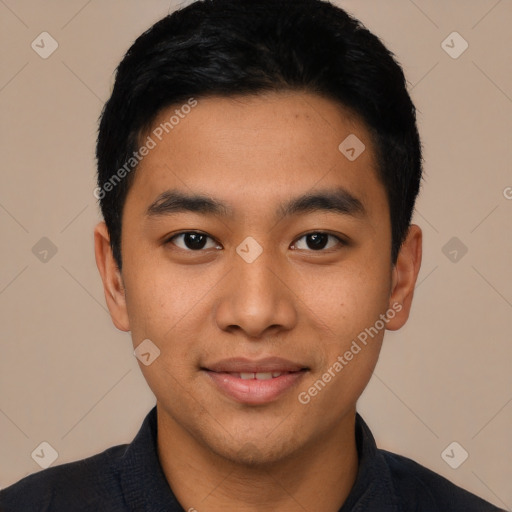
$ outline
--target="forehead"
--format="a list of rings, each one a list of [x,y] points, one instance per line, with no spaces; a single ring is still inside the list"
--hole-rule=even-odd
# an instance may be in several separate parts
[[[236,212],[241,209],[257,211],[259,207],[282,202],[283,197],[295,197],[314,190],[343,189],[363,203],[369,210],[387,208],[384,189],[377,176],[374,150],[368,129],[355,115],[335,102],[309,93],[291,92],[278,92],[254,96],[197,98],[194,108],[183,108],[186,103],[169,107],[160,112],[149,131],[141,136],[141,145],[151,138],[153,148],[139,163],[127,200],[137,203],[140,210],[148,208],[166,190],[180,190],[188,194],[200,194],[221,199]]]

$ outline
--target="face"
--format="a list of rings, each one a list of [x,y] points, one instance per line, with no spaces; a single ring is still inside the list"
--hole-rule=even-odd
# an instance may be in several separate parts
[[[117,275],[101,226],[96,232],[97,255],[113,320],[118,328],[131,331],[134,348],[148,338],[161,352],[150,365],[139,365],[157,400],[159,417],[168,431],[188,437],[212,452],[235,461],[276,461],[315,443],[340,429],[344,419],[354,414],[356,401],[367,384],[376,364],[385,328],[397,329],[406,321],[419,264],[417,243],[407,254],[407,243],[395,268],[391,261],[391,227],[385,189],[377,177],[375,157],[366,127],[338,105],[313,94],[284,92],[247,97],[199,99],[168,131],[159,129],[179,106],[163,111],[148,134],[156,144],[139,164],[122,213],[122,275]],[[361,145],[343,152],[338,147],[349,135],[356,136],[366,147],[357,157]],[[244,449],[250,445],[257,447],[257,455]]]

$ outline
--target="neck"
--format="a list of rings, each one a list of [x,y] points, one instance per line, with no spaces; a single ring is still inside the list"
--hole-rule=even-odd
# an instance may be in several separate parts
[[[226,459],[199,442],[159,408],[158,413],[158,450],[160,462],[167,480],[175,496],[185,510],[201,512],[218,512],[228,510],[236,510],[242,512],[301,512],[320,509],[324,512],[338,512],[348,496],[356,478],[358,467],[358,456],[355,439],[355,410],[350,411],[332,431],[324,432],[317,438],[282,460],[266,464],[249,465]]]

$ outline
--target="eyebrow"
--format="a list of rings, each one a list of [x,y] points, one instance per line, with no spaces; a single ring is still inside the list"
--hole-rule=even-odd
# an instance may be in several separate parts
[[[308,193],[292,199],[281,205],[277,208],[275,215],[279,219],[295,215],[323,211],[331,211],[339,214],[357,217],[364,217],[367,213],[362,202],[347,190],[341,187],[323,190]],[[146,218],[156,218],[186,212],[191,212],[206,215],[211,215],[223,217],[229,217],[234,215],[234,210],[226,204],[218,200],[202,194],[195,194],[191,195],[175,189],[162,192],[146,210]]]

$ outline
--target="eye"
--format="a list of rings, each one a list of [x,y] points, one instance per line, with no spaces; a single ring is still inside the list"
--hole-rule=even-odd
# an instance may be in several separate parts
[[[344,241],[340,238],[331,234],[323,232],[314,232],[301,236],[292,246],[292,248],[302,250],[306,250],[310,249],[314,251],[321,251],[325,249],[330,249],[338,245],[346,245]],[[330,238],[336,242],[328,247],[329,238]],[[305,239],[305,244],[299,241]]]
[[[203,249],[218,248],[219,246],[211,237],[203,233],[190,231],[191,232],[185,232],[179,233],[166,240],[165,244],[172,243],[181,249],[191,251],[199,251]],[[208,239],[212,242],[210,246],[207,246]]]
[[[191,252],[197,252],[206,249],[216,248],[218,249],[223,248],[212,238],[204,233],[191,231],[176,234],[165,241],[165,244],[171,243],[183,250]],[[323,232],[311,232],[300,237],[292,246],[293,249],[320,251],[331,249],[337,245],[346,245],[346,242],[337,236]],[[300,241],[304,240],[305,244]]]

